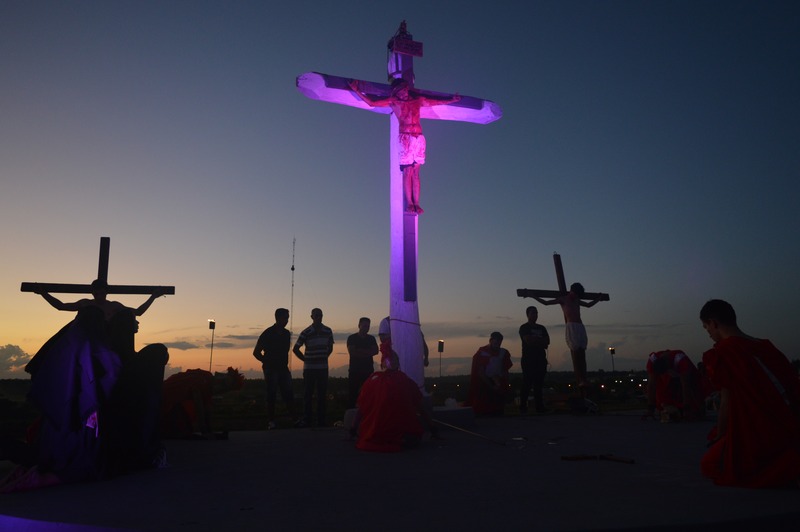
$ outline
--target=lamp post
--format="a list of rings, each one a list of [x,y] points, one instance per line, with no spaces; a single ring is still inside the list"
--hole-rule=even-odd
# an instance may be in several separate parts
[[[440,367],[440,381],[442,377],[442,354],[444,350],[444,340],[439,340],[438,343],[438,348]]]
[[[613,347],[609,347],[608,350],[610,354],[611,358],[612,366],[612,374],[616,373],[615,372],[614,358],[615,352],[615,348]]]
[[[214,344],[215,320],[213,319],[209,319],[208,322],[209,328],[212,332],[211,348],[209,366],[209,372],[212,372],[213,349]]]

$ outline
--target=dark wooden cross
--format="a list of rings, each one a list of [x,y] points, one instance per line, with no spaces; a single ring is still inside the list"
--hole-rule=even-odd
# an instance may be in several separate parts
[[[21,292],[48,293],[69,293],[88,294],[93,292],[90,284],[41,283],[31,282],[22,282],[21,287]],[[107,294],[149,294],[160,293],[166,295],[175,295],[175,286],[114,285],[108,285]],[[110,237],[101,237],[97,278],[107,283],[110,248]]]
[[[518,297],[526,298],[527,297],[535,297],[556,298],[564,295],[568,292],[567,288],[560,256],[559,254],[554,253],[553,257],[556,273],[558,286],[558,290],[522,289],[517,290]],[[589,300],[610,301],[609,295],[604,293],[599,293],[585,292],[581,298],[583,300]]]

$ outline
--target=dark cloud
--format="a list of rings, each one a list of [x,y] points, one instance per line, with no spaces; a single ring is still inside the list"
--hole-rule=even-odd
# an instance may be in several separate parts
[[[8,344],[4,346],[0,346],[0,378],[27,378],[28,374],[24,372],[25,365],[29,362],[32,357],[23,351],[19,346]]]
[[[223,338],[235,340],[246,341],[255,343],[259,336],[258,334],[254,335],[225,335]]]
[[[235,343],[229,342],[215,342],[213,345],[214,348],[223,349],[238,348],[242,347],[240,345]],[[213,344],[209,343],[204,346],[207,348],[211,348]]]
[[[179,373],[183,370],[182,366],[172,366],[172,365],[168,363],[165,368],[164,374],[165,378],[166,378],[177,373]]]
[[[334,343],[346,344],[347,339],[350,335],[354,333],[355,331],[351,332],[333,332]],[[373,334],[374,337],[377,334]],[[376,333],[378,331],[373,331]]]
[[[200,347],[196,344],[184,341],[179,341],[175,342],[168,342],[163,344],[170,349],[185,350],[194,349]]]

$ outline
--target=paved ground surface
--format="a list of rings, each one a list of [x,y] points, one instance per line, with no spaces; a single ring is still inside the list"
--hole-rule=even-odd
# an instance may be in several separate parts
[[[356,450],[343,429],[295,429],[266,432],[233,432],[227,441],[168,441],[169,467],[95,483],[60,486],[28,492],[0,495],[0,530],[30,531],[117,530],[167,531],[271,530],[571,530],[668,529],[713,530],[796,530],[800,511],[800,490],[751,490],[716,487],[700,475],[698,465],[711,421],[691,424],[664,424],[641,421],[638,413],[584,416],[560,415],[475,420],[468,428],[484,437],[444,429],[441,440],[425,440],[419,448],[399,454],[364,453]],[[562,460],[562,456],[605,454],[635,460],[633,464],[602,460]],[[11,469],[9,462],[0,462],[0,475]]]

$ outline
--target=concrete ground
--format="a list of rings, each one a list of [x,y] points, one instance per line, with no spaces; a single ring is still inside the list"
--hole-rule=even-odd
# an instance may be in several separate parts
[[[699,462],[712,421],[678,424],[639,420],[641,412],[579,416],[565,414],[476,420],[467,428],[479,436],[446,428],[440,440],[425,439],[420,448],[396,454],[358,452],[344,429],[291,429],[262,432],[233,432],[227,441],[168,441],[168,468],[146,471],[102,482],[60,486],[0,496],[0,530],[30,531],[119,530],[161,531],[274,530],[536,530],[667,530],[679,528],[697,530],[796,530],[800,511],[800,490],[753,490],[717,487],[699,474]],[[596,459],[564,460],[579,455],[594,457],[609,454],[635,463]],[[11,469],[9,462],[0,462],[0,475]]]

